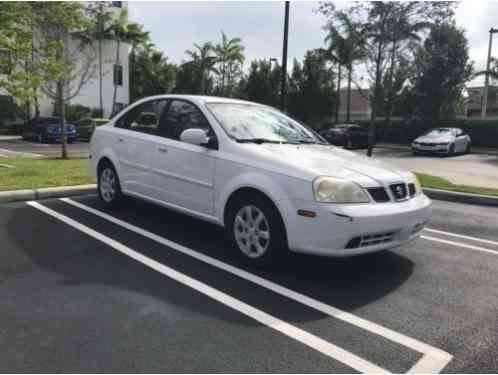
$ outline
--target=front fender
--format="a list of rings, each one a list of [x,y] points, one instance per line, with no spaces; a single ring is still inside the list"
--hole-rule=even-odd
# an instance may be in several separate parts
[[[272,178],[266,175],[256,172],[248,172],[237,176],[226,183],[223,187],[216,199],[215,206],[216,210],[215,215],[224,226],[224,216],[226,205],[231,195],[235,192],[243,188],[251,188],[259,191],[267,196],[275,205],[279,211],[287,229],[286,202],[289,202],[290,198],[289,192],[281,187],[286,185],[278,183],[279,178],[290,179],[284,176],[277,178]]]

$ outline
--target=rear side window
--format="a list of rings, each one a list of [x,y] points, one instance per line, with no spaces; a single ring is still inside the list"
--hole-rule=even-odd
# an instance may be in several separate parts
[[[180,136],[183,131],[187,129],[198,128],[205,130],[207,134],[212,130],[206,118],[197,107],[193,104],[183,100],[172,100],[168,110],[164,115],[164,116],[161,120],[161,126],[160,135],[164,137],[176,140],[180,140]]]
[[[154,100],[143,103],[133,108],[122,116],[116,123],[116,127],[149,134],[156,134],[159,126],[159,121],[166,107],[167,101],[166,99],[157,99],[159,100]]]

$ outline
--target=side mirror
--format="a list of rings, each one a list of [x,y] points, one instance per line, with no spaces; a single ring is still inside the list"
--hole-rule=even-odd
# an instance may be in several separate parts
[[[205,146],[207,147],[212,144],[211,138],[207,136],[205,131],[199,128],[193,128],[191,129],[187,129],[183,131],[180,135],[180,140],[184,142],[196,145]]]

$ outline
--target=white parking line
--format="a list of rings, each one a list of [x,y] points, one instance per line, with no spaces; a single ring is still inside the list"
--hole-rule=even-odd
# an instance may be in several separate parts
[[[489,253],[494,255],[498,255],[498,250],[493,250],[477,246],[467,244],[460,242],[452,241],[434,237],[422,235],[420,238],[431,241],[447,244],[472,250]]]
[[[418,352],[424,355],[409,372],[438,373],[453,359],[451,355],[439,349],[385,327],[329,305],[256,275],[186,247],[122,220],[68,198],[63,198],[60,200],[86,211],[133,232],[189,256],[215,267],[223,270],[309,307],[335,318],[346,322]]]
[[[197,291],[277,331],[297,341],[358,371],[365,373],[389,373],[386,370],[359,357],[354,354],[343,349],[310,333],[288,323],[262,311],[231,296],[204,283],[179,272],[136,251],[111,238],[51,209],[36,202],[31,201],[27,203],[31,206],[63,222],[68,225],[113,248],[123,254],[172,279]]]
[[[494,241],[475,237],[464,235],[438,230],[430,228],[426,228],[423,230],[430,232],[443,235],[459,238],[485,243],[498,246],[498,241]]]

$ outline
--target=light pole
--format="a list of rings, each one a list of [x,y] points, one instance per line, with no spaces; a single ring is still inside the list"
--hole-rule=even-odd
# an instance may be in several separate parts
[[[492,44],[492,38],[494,33],[498,33],[498,29],[491,28],[489,31],[489,41],[488,54],[486,67],[485,82],[483,96],[481,117],[486,117],[487,109],[488,90],[489,82],[489,74],[491,58]]]
[[[287,63],[287,56],[288,34],[289,12],[289,6],[290,2],[285,0],[285,11],[284,26],[283,47],[282,64],[281,95],[280,106],[282,111],[285,111],[286,107],[286,95]]]

